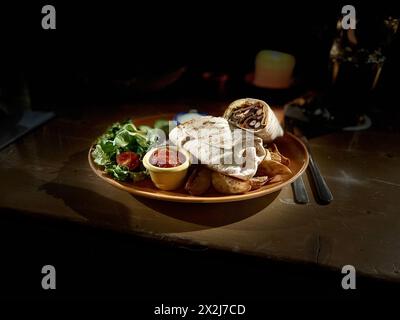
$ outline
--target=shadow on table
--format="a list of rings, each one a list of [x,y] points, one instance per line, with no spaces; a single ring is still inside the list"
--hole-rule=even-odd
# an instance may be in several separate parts
[[[237,202],[221,203],[181,203],[162,201],[134,196],[133,197],[144,205],[156,211],[161,214],[186,222],[198,225],[212,227],[218,227],[231,224],[248,218],[256,214],[265,208],[276,199],[280,191],[257,198]]]
[[[137,211],[142,206],[152,209],[145,216],[141,213],[136,213],[142,223],[141,228],[156,233],[176,233],[194,231],[223,226],[235,223],[255,215],[268,206],[278,196],[279,191],[259,198],[236,202],[224,203],[211,203],[207,204],[197,203],[180,203],[163,201],[134,196],[132,200],[139,201]],[[122,229],[129,228],[132,222],[132,215],[136,215],[128,205],[111,199],[91,190],[91,183],[85,183],[85,176],[91,172],[86,170],[87,162],[87,150],[86,149],[70,156],[59,169],[55,178],[49,182],[41,184],[39,188],[54,197],[61,200],[76,213],[98,225],[107,224]],[[68,184],[77,181],[71,175],[82,175],[83,187]],[[105,184],[99,180],[98,184]]]
[[[58,171],[56,178],[49,182],[41,184],[38,189],[47,193],[55,198],[60,199],[70,208],[76,213],[85,218],[97,224],[115,225],[125,227],[129,225],[129,220],[130,211],[127,206],[119,202],[115,201],[87,188],[82,188],[78,186],[69,185],[68,182],[71,178],[71,174],[82,175],[82,181],[85,181],[85,176],[89,171],[80,172],[77,168],[81,168],[85,169],[87,165],[87,149],[73,154],[63,164]]]
[[[65,205],[81,216],[95,223],[102,224],[119,225],[117,226],[125,227],[129,225],[129,217],[130,211],[126,206],[118,202],[112,200],[90,190],[73,186],[51,182],[42,185],[39,190],[43,190],[48,194],[56,198],[62,199]]]

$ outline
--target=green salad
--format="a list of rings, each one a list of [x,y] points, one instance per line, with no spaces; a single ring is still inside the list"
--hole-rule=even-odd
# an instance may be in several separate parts
[[[167,120],[160,119],[156,121],[154,127],[144,126],[136,127],[131,120],[115,123],[107,129],[105,133],[98,138],[91,154],[94,162],[99,165],[104,167],[105,172],[115,179],[121,181],[131,181],[136,182],[145,179],[149,174],[142,164],[142,160],[147,151],[155,145],[162,142],[162,138],[168,136],[168,131]]]

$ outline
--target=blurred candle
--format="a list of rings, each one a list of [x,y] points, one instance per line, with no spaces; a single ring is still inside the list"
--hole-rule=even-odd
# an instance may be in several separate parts
[[[268,50],[261,50],[257,55],[255,61],[255,68],[254,85],[265,88],[278,89],[282,89],[287,88],[291,85],[292,81],[292,75],[295,64],[295,57],[289,54],[281,52]]]

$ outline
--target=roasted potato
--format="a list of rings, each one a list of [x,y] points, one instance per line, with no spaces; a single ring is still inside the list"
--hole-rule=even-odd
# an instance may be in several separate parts
[[[237,194],[244,193],[250,191],[252,187],[250,181],[246,181],[235,178],[216,172],[212,172],[212,184],[217,191],[221,193],[228,194]]]
[[[259,177],[254,177],[250,179],[251,189],[254,190],[259,188],[266,184],[268,181],[268,176],[257,176]]]
[[[260,164],[258,168],[256,176],[267,176],[271,179],[270,182],[277,182],[283,179],[285,176],[292,175],[292,172],[289,167],[277,161],[273,160],[268,160],[264,159]],[[275,176],[278,176],[279,174],[280,178],[275,178]]]
[[[290,164],[290,159],[282,155],[279,151],[275,143],[273,143],[269,148],[270,153],[271,155],[271,159],[279,162],[286,166],[289,166]]]
[[[191,174],[188,179],[185,186],[185,189],[189,194],[197,196],[202,194],[206,192],[209,188],[211,185],[211,170],[203,166],[197,166]]]

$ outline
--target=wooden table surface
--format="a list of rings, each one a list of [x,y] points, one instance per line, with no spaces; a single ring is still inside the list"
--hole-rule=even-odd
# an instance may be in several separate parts
[[[0,152],[0,173],[1,187],[0,207],[35,215],[68,220],[161,239],[185,246],[209,247],[294,262],[313,263],[338,269],[347,264],[354,265],[358,272],[376,277],[400,281],[400,166],[399,135],[381,133],[370,130],[362,132],[340,132],[310,140],[314,156],[334,195],[334,201],[329,205],[318,205],[313,198],[308,181],[304,179],[312,202],[306,205],[294,204],[291,187],[258,199],[222,204],[192,204],[172,203],[134,197],[103,182],[91,170],[87,162],[87,154],[90,144],[111,123],[130,116],[135,117],[186,110],[188,106],[183,103],[148,104],[140,103],[133,106],[122,106],[115,110],[92,112],[87,112],[76,118],[57,118]],[[218,112],[223,110],[224,103],[215,103],[207,106]]]

